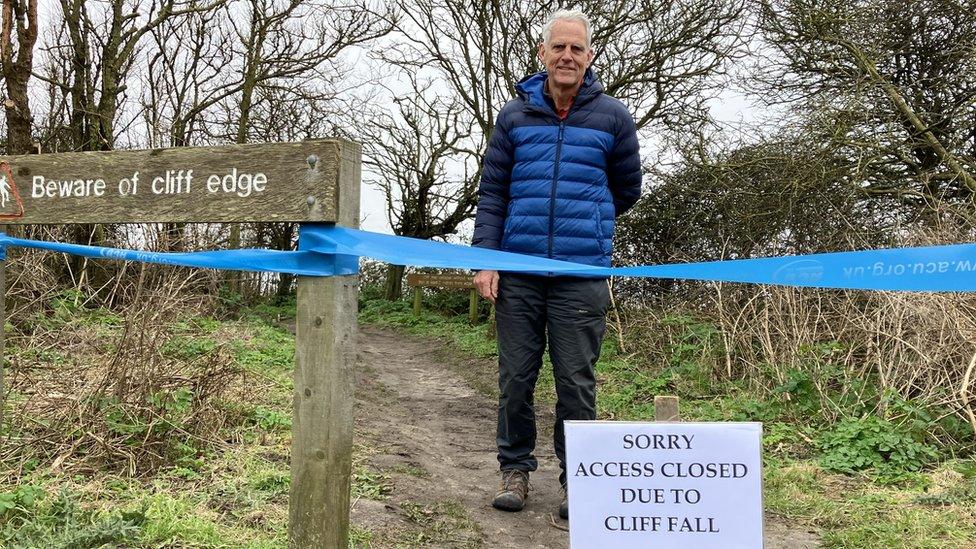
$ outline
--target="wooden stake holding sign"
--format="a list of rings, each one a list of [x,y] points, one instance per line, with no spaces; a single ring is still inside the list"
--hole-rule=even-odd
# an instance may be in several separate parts
[[[345,549],[348,545],[351,470],[352,464],[354,371],[356,351],[359,276],[298,277],[296,337],[296,368],[294,378],[293,437],[292,441],[289,546],[299,548],[328,548]],[[333,221],[348,227],[358,227],[361,172],[361,148],[349,142],[342,142],[338,158],[334,159],[336,180],[330,180],[337,192]]]
[[[185,222],[264,222],[277,221],[336,223],[349,227],[358,227],[361,168],[361,146],[346,140],[317,140],[304,142],[130,151],[89,152],[0,157],[0,223],[31,224]],[[353,402],[358,276],[298,277],[298,292],[294,384],[289,541],[290,547],[341,548],[347,547],[353,425]],[[0,361],[0,415],[3,407],[2,365]],[[6,295],[3,291],[3,264],[0,260],[0,300]],[[0,301],[0,327],[4,321],[4,308]],[[0,356],[4,338],[0,329]]]

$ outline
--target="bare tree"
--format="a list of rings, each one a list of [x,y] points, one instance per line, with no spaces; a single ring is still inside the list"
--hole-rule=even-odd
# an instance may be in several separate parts
[[[226,73],[234,59],[228,34],[213,31],[227,24],[227,6],[221,6],[215,9],[187,14],[185,18],[165,20],[151,31],[152,41],[144,76],[140,109],[145,122],[150,146],[184,146],[194,144],[204,124],[206,111],[219,99],[229,79]]]
[[[363,108],[348,99],[336,97],[333,89],[314,81],[287,86],[282,84],[261,86],[252,105],[252,112],[248,132],[252,139],[264,142],[280,142],[320,138],[324,136],[347,136],[348,127],[356,122],[345,113],[354,112],[363,112]],[[285,250],[294,249],[298,235],[298,223],[256,223],[249,226],[251,234],[247,239],[256,246]],[[284,298],[290,293],[295,277],[287,273],[279,273],[274,294],[279,298]]]
[[[213,9],[227,0],[215,0],[205,3],[194,0],[115,0],[95,3],[80,0],[59,0],[60,18],[55,21],[56,30],[45,50],[48,57],[44,72],[33,74],[49,86],[52,107],[57,107],[57,118],[48,118],[48,138],[57,138],[58,145],[70,150],[85,151],[113,150],[121,129],[125,130],[127,123],[120,124],[120,113],[127,98],[132,70],[138,60],[138,53],[146,35],[170,19]],[[73,225],[71,238],[77,243],[88,244],[109,240],[114,227],[101,225]],[[81,258],[73,258],[64,277],[71,277],[73,283],[84,285],[89,277],[89,263]]]
[[[129,73],[137,59],[137,49],[145,35],[171,18],[197,12],[205,12],[222,4],[227,0],[218,0],[205,4],[194,1],[163,0],[141,1],[114,0],[95,4],[81,0],[61,0],[62,29],[58,37],[64,39],[50,51],[65,60],[70,68],[70,79],[63,81],[48,79],[49,84],[60,86],[71,99],[70,125],[76,150],[109,150],[115,147],[117,116],[127,90]]]
[[[183,20],[171,19],[153,30],[154,46],[150,56],[142,104],[145,119],[157,137],[175,147],[193,142],[227,142],[276,141],[323,136],[304,133],[299,128],[323,128],[323,123],[296,123],[292,116],[301,111],[312,120],[334,120],[336,105],[346,71],[341,59],[343,51],[389,32],[389,15],[373,13],[365,3],[304,0],[245,0],[228,3],[218,9],[188,14]],[[254,237],[295,233],[293,227],[280,227],[270,231],[261,226],[252,231]],[[229,246],[240,247],[241,225],[230,225]],[[276,236],[255,245],[274,244],[289,247],[292,239]],[[183,227],[174,226],[168,228],[171,243],[179,245]],[[228,280],[236,287],[236,273]],[[291,109],[290,103],[306,105]]]
[[[343,52],[352,47],[375,39],[388,33],[395,18],[390,12],[376,13],[364,2],[319,2],[307,0],[246,0],[241,7],[244,17],[233,17],[228,28],[235,58],[242,60],[236,69],[234,78],[214,95],[211,104],[221,103],[228,116],[226,129],[216,134],[217,138],[230,138],[236,143],[246,143],[255,137],[251,123],[252,117],[264,98],[287,97],[287,91],[294,89],[307,93],[314,89],[319,90],[318,99],[335,91],[327,86],[309,86],[309,82],[319,80],[323,83],[336,83],[342,73],[340,59]],[[232,224],[230,228],[229,246],[239,248],[241,240],[241,225]],[[239,285],[235,276],[227,280],[232,287]],[[287,99],[305,100],[310,98],[299,94]],[[279,94],[262,93],[268,89],[278,89]],[[255,234],[265,234],[260,226]]]
[[[385,63],[431,80],[450,109],[430,104],[414,86],[413,113],[404,112],[401,97],[399,124],[377,119],[379,133],[401,130],[408,134],[428,132],[423,143],[443,156],[434,163],[478,166],[499,109],[513,96],[516,83],[528,74],[541,70],[536,52],[545,18],[560,5],[550,0],[468,2],[463,0],[399,0],[398,7],[403,16],[396,26],[397,32],[375,55]],[[578,5],[594,22],[593,42],[597,52],[594,65],[607,92],[625,101],[634,113],[639,128],[678,129],[696,126],[707,120],[706,102],[719,83],[718,77],[729,62],[743,54],[746,41],[745,0],[641,1],[636,6],[623,0],[609,2],[588,1]],[[388,165],[379,186],[387,196],[388,208],[397,213],[390,223],[399,234],[430,238],[429,228],[412,220],[434,221],[431,212],[450,211],[441,227],[451,232],[474,211],[475,200],[471,193],[477,186],[480,173],[476,167],[465,174],[464,191],[444,202],[429,190],[450,185],[450,172],[428,172],[435,180],[408,176],[410,171],[424,173],[430,160],[414,153],[401,142],[396,154],[390,154],[388,145],[366,151],[377,156],[371,162]],[[395,295],[399,281],[388,281],[388,295]],[[463,124],[448,132],[437,132],[446,124]],[[391,269],[390,274],[396,279],[403,269]],[[406,202],[432,199],[431,204]]]
[[[4,103],[7,128],[7,154],[27,154],[33,150],[32,117],[28,93],[28,85],[33,67],[34,49],[38,36],[37,17],[37,0],[4,0],[2,7],[2,23],[0,23],[0,64],[7,93]],[[16,27],[16,49],[13,36]]]
[[[365,145],[365,163],[378,175],[372,182],[384,192],[389,223],[395,234],[427,239],[443,237],[455,233],[459,224],[472,216],[476,206],[480,166],[476,161],[478,153],[469,148],[473,123],[458,99],[433,92],[431,83],[409,74],[410,91],[396,96],[393,100],[397,107],[397,113],[380,113],[367,123],[361,138]],[[391,265],[387,272],[386,299],[400,299],[404,265]]]
[[[225,99],[232,100],[237,117],[231,137],[236,144],[251,140],[251,118],[262,89],[276,88],[280,91],[302,88],[294,99],[308,99],[309,82],[319,81],[318,91],[334,94],[344,68],[341,62],[341,55],[350,48],[373,40],[390,32],[393,16],[388,12],[376,13],[365,2],[322,2],[307,0],[246,0],[239,8],[243,13],[231,18],[227,31],[231,36],[231,50],[240,63],[234,67],[234,78],[223,86],[211,100],[214,104]]]
[[[720,83],[715,78],[729,62],[744,54],[743,46],[747,40],[745,0],[676,0],[631,2],[616,0],[608,2],[586,1],[576,6],[589,14],[594,24],[593,40],[597,55],[594,64],[608,93],[624,100],[633,110],[639,129],[655,122],[674,129],[705,116],[704,103]],[[517,80],[540,69],[535,52],[541,37],[541,26],[547,16],[560,6],[558,2],[546,0],[523,2],[500,0],[473,3],[460,0],[401,0],[399,6],[405,17],[398,26],[398,41],[379,53],[384,60],[404,68],[434,68],[474,118],[485,136],[490,133],[498,109],[512,96]]]

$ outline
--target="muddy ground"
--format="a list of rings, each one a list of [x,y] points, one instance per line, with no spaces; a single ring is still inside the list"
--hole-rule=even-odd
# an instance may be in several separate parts
[[[353,503],[352,521],[359,529],[367,531],[371,547],[413,547],[563,548],[568,546],[568,524],[556,517],[556,507],[561,496],[557,478],[559,473],[551,443],[552,406],[539,406],[540,468],[531,478],[532,490],[523,513],[496,512],[489,504],[498,480],[494,443],[495,401],[491,394],[495,385],[496,367],[493,361],[452,357],[440,342],[373,327],[363,327],[360,332],[357,392],[356,442],[360,456],[366,456],[360,470],[377,476],[376,483],[384,494],[384,501],[359,497]],[[766,549],[803,549],[819,547],[817,535],[774,516],[766,516]]]

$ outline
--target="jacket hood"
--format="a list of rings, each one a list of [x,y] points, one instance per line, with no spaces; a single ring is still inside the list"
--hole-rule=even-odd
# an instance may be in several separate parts
[[[525,77],[516,84],[516,90],[520,98],[528,105],[545,109],[552,110],[545,99],[544,88],[548,75],[545,70]],[[602,84],[592,69],[588,68],[584,75],[583,81],[576,97],[575,104],[581,104],[587,102],[604,91]]]

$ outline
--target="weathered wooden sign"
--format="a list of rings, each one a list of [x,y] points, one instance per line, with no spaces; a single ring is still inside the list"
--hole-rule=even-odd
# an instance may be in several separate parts
[[[302,142],[99,152],[82,152],[0,157],[0,220],[5,223],[40,224],[157,222],[335,221],[337,207],[338,158],[342,147],[340,140],[315,140]]]

